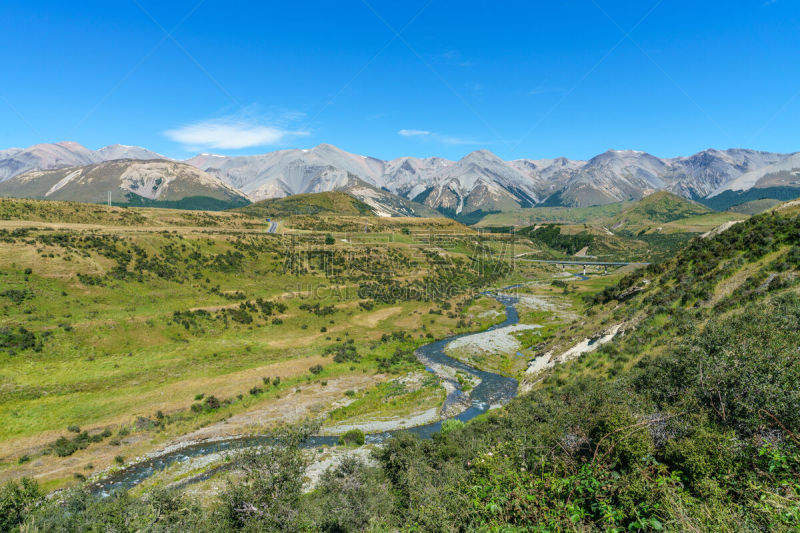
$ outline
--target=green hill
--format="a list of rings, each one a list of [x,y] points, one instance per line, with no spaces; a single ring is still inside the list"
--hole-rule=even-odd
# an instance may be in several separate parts
[[[475,225],[484,228],[520,227],[543,224],[580,224],[608,229],[614,233],[625,235],[659,233],[663,234],[682,233],[703,233],[729,220],[741,220],[745,215],[741,213],[719,213],[698,203],[665,191],[659,191],[635,202],[625,202],[582,208],[548,207],[538,207],[488,215]]]
[[[686,218],[706,215],[714,211],[702,205],[687,199],[665,191],[658,191],[630,205],[610,220],[612,229],[628,229],[667,223]]]
[[[588,207],[536,207],[512,210],[486,215],[475,225],[476,227],[525,226],[541,223],[580,224],[592,224],[601,223],[618,214],[629,206],[632,202],[619,202],[615,203]]]
[[[323,192],[293,195],[284,198],[263,200],[235,210],[239,212],[258,217],[283,217],[297,215],[330,215],[353,216],[369,216],[374,214],[370,206],[350,195],[342,192]]]

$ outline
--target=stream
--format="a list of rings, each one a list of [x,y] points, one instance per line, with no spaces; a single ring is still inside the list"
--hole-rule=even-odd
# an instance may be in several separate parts
[[[489,410],[507,403],[517,395],[517,380],[474,368],[445,354],[445,347],[453,340],[482,332],[475,332],[457,335],[421,346],[415,352],[416,357],[424,364],[427,370],[449,384],[447,396],[441,412],[454,410],[461,406],[466,408],[445,420],[454,419],[465,422]],[[119,470],[90,485],[90,492],[103,498],[116,491],[131,489],[151,476],[176,463],[181,463],[197,457],[274,443],[273,438],[265,436],[246,436],[191,444],[174,451],[165,452]],[[435,422],[410,428],[366,435],[366,443],[380,443],[400,432],[407,432],[422,438],[428,438],[440,431],[444,419]],[[482,331],[488,331],[516,324],[519,318],[515,305],[518,301],[517,297],[491,292],[481,293],[493,298],[505,306],[506,320]],[[311,436],[301,445],[306,448],[334,446],[338,443],[339,436]],[[457,371],[479,379],[480,383],[466,393],[455,377]],[[193,482],[206,479],[219,470],[211,469],[208,474],[193,478]],[[506,291],[519,287],[515,285],[499,290]]]

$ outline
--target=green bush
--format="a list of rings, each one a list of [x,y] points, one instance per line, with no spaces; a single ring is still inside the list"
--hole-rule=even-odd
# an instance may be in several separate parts
[[[360,446],[364,445],[365,441],[365,435],[361,430],[357,429],[352,429],[340,436],[339,441],[339,445],[352,446]]]
[[[463,428],[465,424],[461,421],[456,419],[448,419],[443,422],[441,426],[441,434],[446,435],[454,431]]]
[[[44,499],[44,495],[36,482],[28,478],[23,478],[20,482],[12,481],[4,484],[0,490],[0,531],[8,532],[15,531],[23,523],[30,512]]]

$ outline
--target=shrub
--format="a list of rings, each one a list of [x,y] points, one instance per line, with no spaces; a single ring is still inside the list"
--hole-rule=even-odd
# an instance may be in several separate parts
[[[214,410],[218,409],[221,405],[220,401],[215,397],[215,396],[211,395],[205,398],[204,405],[206,409]]]
[[[28,478],[23,478],[20,482],[12,481],[4,485],[0,491],[0,531],[16,531],[18,527],[24,522],[29,512],[32,510],[44,500],[44,495],[35,481]]]
[[[318,364],[314,365],[309,369],[311,373],[316,375],[320,374],[323,370],[323,366]]]
[[[365,441],[365,435],[361,430],[357,429],[352,429],[340,436],[339,441],[339,445],[352,446],[360,446],[364,445]]]
[[[461,421],[456,419],[448,419],[443,422],[441,426],[441,434],[446,435],[455,430],[463,428],[465,424]]]
[[[316,508],[318,513],[317,522],[321,531],[334,532],[353,532],[377,530],[369,526],[387,519],[392,509],[392,497],[378,470],[367,466],[357,458],[345,457],[337,466],[329,468],[321,476],[315,495]]]

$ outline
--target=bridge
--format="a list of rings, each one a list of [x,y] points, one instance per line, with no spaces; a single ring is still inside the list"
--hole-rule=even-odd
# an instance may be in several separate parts
[[[548,260],[526,259],[515,258],[515,261],[520,261],[551,264],[586,266],[622,266],[633,265],[646,266],[650,264],[646,262],[601,262],[585,261],[563,260]]]
[[[563,260],[548,260],[526,259],[515,258],[514,261],[519,261],[537,263],[562,265],[562,270],[567,266],[583,266],[583,279],[586,279],[587,267],[594,266],[603,267],[605,272],[607,272],[608,267],[615,267],[632,265],[641,266],[649,265],[651,263],[639,262],[610,262],[587,261]]]

